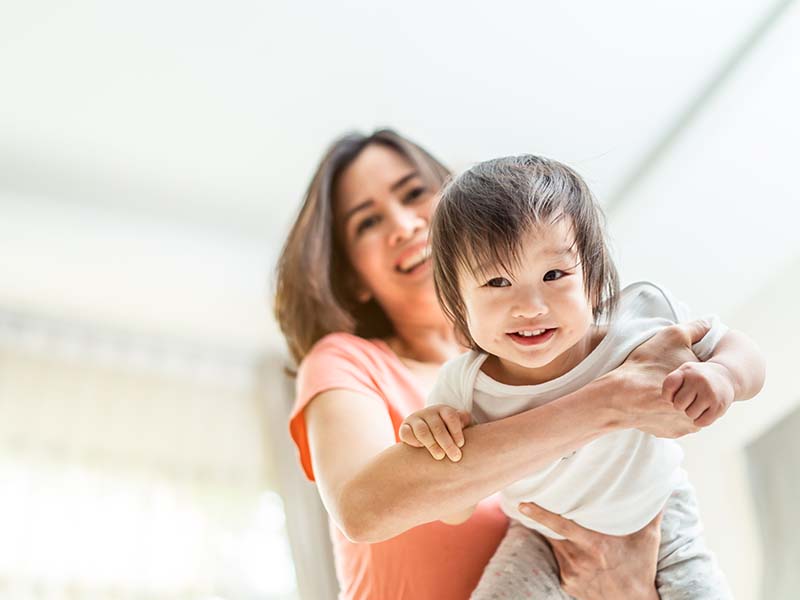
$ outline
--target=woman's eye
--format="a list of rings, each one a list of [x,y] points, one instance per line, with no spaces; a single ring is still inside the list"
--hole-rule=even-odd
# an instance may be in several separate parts
[[[380,221],[378,216],[370,216],[361,221],[357,226],[356,231],[356,235],[360,234],[364,231],[376,224]]]
[[[551,281],[559,279],[567,274],[563,270],[554,269],[556,270],[551,270],[547,272],[544,276],[544,281]]]
[[[502,277],[496,277],[489,280],[486,285],[490,287],[507,287],[511,285],[510,281],[506,278]]]
[[[421,187],[416,187],[410,190],[406,196],[404,200],[408,204],[413,202],[421,196],[427,191],[427,188],[420,186]]]

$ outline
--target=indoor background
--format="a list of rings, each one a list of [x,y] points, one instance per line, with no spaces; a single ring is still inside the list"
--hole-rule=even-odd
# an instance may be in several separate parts
[[[324,518],[312,485],[303,482],[285,428],[293,386],[284,373],[288,357],[270,309],[275,261],[318,158],[335,135],[389,125],[419,142],[456,171],[489,157],[529,151],[563,160],[583,174],[604,206],[623,284],[646,278],[661,283],[699,314],[714,312],[758,341],[768,360],[767,386],[757,398],[735,407],[714,427],[682,440],[708,536],[738,600],[797,598],[800,524],[796,504],[800,494],[800,394],[796,378],[800,325],[800,196],[797,183],[800,134],[800,7],[793,1],[545,2],[194,1],[5,1],[0,4],[0,599],[324,600],[335,596]]]

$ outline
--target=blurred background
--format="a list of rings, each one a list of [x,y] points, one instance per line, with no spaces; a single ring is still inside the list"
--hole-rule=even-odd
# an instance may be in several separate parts
[[[274,263],[316,163],[331,139],[347,130],[391,126],[414,139],[455,170],[494,156],[530,151],[563,160],[585,176],[607,211],[611,236],[624,284],[644,278],[663,284],[700,314],[714,312],[758,341],[768,359],[767,386],[757,399],[735,407],[713,428],[682,440],[711,544],[739,600],[797,599],[800,525],[800,392],[796,378],[800,339],[800,195],[796,178],[800,129],[800,7],[793,1],[728,0],[653,2],[407,2],[169,1],[5,0],[0,5],[0,599],[318,600],[336,596],[325,522],[313,486],[302,480],[285,427],[293,387],[284,374],[288,354],[270,312]]]

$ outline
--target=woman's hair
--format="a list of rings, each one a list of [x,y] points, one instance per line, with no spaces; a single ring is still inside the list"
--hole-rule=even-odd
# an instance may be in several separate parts
[[[342,244],[335,232],[334,217],[334,192],[339,176],[369,145],[379,145],[390,148],[405,158],[416,167],[422,179],[435,188],[439,189],[450,174],[447,168],[417,144],[389,129],[380,129],[369,135],[349,133],[334,141],[321,160],[305,194],[304,200],[278,261],[276,272],[275,316],[286,339],[293,358],[299,363],[317,340],[332,332],[347,332],[366,337],[385,337],[394,333],[393,325],[383,310],[374,299],[362,304],[354,298],[353,289],[356,281]]]
[[[610,256],[604,234],[604,216],[587,185],[575,171],[559,162],[531,155],[500,158],[479,163],[450,182],[445,188],[432,220],[431,239],[434,279],[437,296],[446,314],[453,321],[460,340],[474,349],[480,349],[469,333],[466,309],[460,292],[459,279],[460,273],[472,273],[482,278],[484,267],[498,265],[510,273],[518,267],[525,235],[540,225],[553,223],[562,218],[568,219],[575,236],[574,242],[583,268],[584,283],[595,320],[602,314],[611,315],[616,307],[619,291],[618,274]]]

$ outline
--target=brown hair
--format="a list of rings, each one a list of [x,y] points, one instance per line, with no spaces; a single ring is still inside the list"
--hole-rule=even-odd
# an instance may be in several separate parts
[[[394,332],[392,323],[374,299],[366,303],[357,303],[352,293],[354,279],[352,270],[334,230],[333,208],[335,187],[338,177],[369,145],[376,144],[389,147],[411,162],[429,185],[440,188],[450,173],[442,164],[420,146],[390,129],[380,129],[369,135],[349,133],[334,141],[321,160],[306,192],[302,205],[283,248],[276,269],[276,289],[274,312],[294,359],[299,363],[317,340],[332,332],[347,332],[366,337],[385,337]]]
[[[457,333],[465,343],[474,349],[480,349],[469,333],[466,309],[459,289],[459,274],[463,272],[486,275],[478,272],[482,265],[500,266],[509,271],[518,266],[522,242],[525,234],[542,223],[552,223],[562,218],[570,218],[575,236],[575,244],[583,269],[584,284],[596,320],[603,314],[613,314],[619,294],[619,279],[605,240],[603,213],[583,179],[572,169],[556,161],[531,155],[500,158],[479,163],[450,182],[445,188],[432,220],[431,231],[432,256],[436,293],[445,313],[454,323]]]

